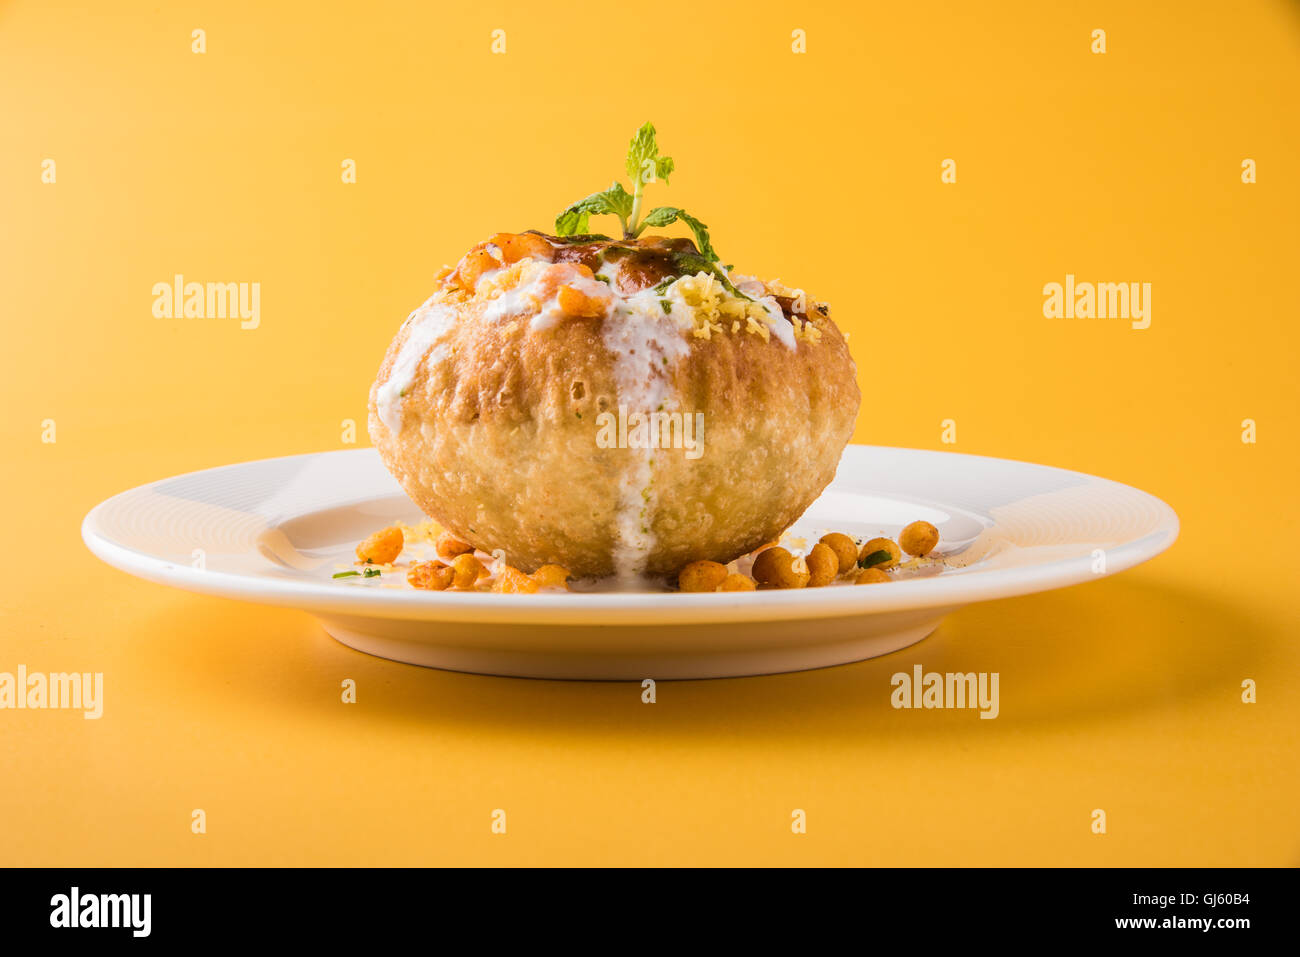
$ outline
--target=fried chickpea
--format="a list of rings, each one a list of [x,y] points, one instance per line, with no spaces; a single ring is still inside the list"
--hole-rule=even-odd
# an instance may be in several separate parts
[[[440,562],[435,561],[413,562],[407,576],[408,582],[414,587],[418,589],[442,591],[451,586],[454,580],[455,572],[453,568]]]
[[[837,574],[844,574],[856,565],[859,557],[859,550],[857,545],[851,537],[842,533],[828,533],[819,540],[820,544],[824,544],[834,552],[838,563]]]
[[[779,587],[796,589],[806,587],[811,577],[806,558],[798,556],[793,559],[788,574],[784,575]]]
[[[928,554],[937,546],[940,537],[937,528],[929,522],[923,521],[915,521],[904,527],[900,533],[899,542],[902,550],[913,556],[922,557]]]
[[[356,549],[357,560],[364,563],[387,564],[397,559],[405,545],[402,530],[396,526],[391,526],[371,535],[358,545]]]
[[[504,566],[498,574],[492,590],[499,593],[522,594],[536,593],[539,589],[539,585],[528,575],[521,571],[510,566]]]
[[[461,553],[450,563],[454,573],[453,585],[457,588],[469,589],[473,587],[485,570],[483,566],[472,553]]]
[[[730,573],[722,582],[718,589],[723,592],[746,591],[755,591],[757,586],[754,581],[748,577],[737,573]]]
[[[807,586],[810,576],[806,561],[802,558],[796,558],[786,549],[780,546],[774,546],[761,552],[755,560],[752,571],[755,581],[762,585],[772,588],[801,588]]]
[[[883,570],[897,566],[901,559],[901,553],[899,547],[893,540],[884,537],[871,539],[862,546],[859,556],[859,564],[878,552],[888,552],[888,558],[875,561],[869,566]]]
[[[547,564],[539,567],[531,576],[533,581],[541,588],[561,588],[568,589],[567,580],[572,577],[568,569],[555,564]]]
[[[450,533],[444,532],[439,537],[435,546],[438,556],[449,562],[459,555],[473,551],[473,545],[458,539]]]
[[[865,584],[890,582],[892,579],[888,574],[877,567],[870,567],[859,572],[855,579],[855,584],[861,585]]]
[[[822,587],[830,584],[837,577],[839,570],[839,560],[834,550],[824,543],[818,543],[812,547],[805,559],[806,564],[809,574],[808,587]]]
[[[757,553],[752,566],[751,573],[755,581],[760,584],[768,584],[773,580],[779,566],[787,566],[792,562],[793,556],[789,551],[778,545],[769,545],[764,547]]]
[[[699,560],[686,565],[679,574],[678,583],[680,590],[684,592],[714,592],[728,576],[727,567],[717,562],[706,560]]]

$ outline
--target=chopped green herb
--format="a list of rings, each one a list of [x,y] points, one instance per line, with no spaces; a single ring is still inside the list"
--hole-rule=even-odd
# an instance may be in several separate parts
[[[350,577],[360,577],[360,572],[352,570],[336,573],[332,576],[334,579],[338,579]]]
[[[380,569],[376,568],[365,568],[363,575],[364,578],[370,578],[379,577],[382,573]]]
[[[671,207],[658,207],[648,214],[641,227],[643,229],[647,226],[664,227],[679,219],[688,225],[694,234],[697,247],[702,255],[710,262],[717,262],[719,258],[713,249],[706,224],[679,208]]]
[[[675,162],[669,157],[661,157],[658,150],[656,131],[652,123],[646,122],[637,132],[630,143],[624,169],[632,180],[654,181],[655,177],[662,177],[666,182],[675,168]]]
[[[676,167],[671,157],[660,156],[655,127],[647,121],[635,134],[629,146],[624,169],[635,186],[631,194],[617,181],[604,191],[592,194],[566,208],[555,220],[556,234],[560,237],[585,236],[591,215],[614,215],[619,219],[625,240],[637,239],[647,227],[661,228],[678,221],[685,223],[693,233],[699,257],[707,264],[702,269],[715,273],[731,291],[736,292],[717,265],[719,258],[711,243],[707,225],[681,208],[665,206],[652,209],[641,218],[641,208],[645,187],[660,178],[667,182]]]
[[[660,299],[659,301],[662,309],[665,314],[670,314],[673,308],[671,302],[667,299]]]
[[[599,281],[603,282],[607,284],[612,284],[611,280],[606,275],[602,274],[596,274],[594,278]]]
[[[633,214],[635,206],[634,197],[626,192],[623,186],[616,181],[608,189],[590,195],[567,208],[556,220],[556,229],[559,236],[586,233],[590,214],[611,214],[617,216],[624,228],[625,236],[628,235],[628,218]]]
[[[551,238],[557,239],[565,245],[578,245],[596,242],[608,242],[613,241],[612,237],[603,234],[587,233],[576,233],[564,235],[557,235]],[[546,235],[536,230],[527,230],[526,232],[538,235]]]
[[[858,564],[862,568],[869,568],[887,561],[891,558],[891,553],[887,550],[881,549],[868,554],[861,558]]]

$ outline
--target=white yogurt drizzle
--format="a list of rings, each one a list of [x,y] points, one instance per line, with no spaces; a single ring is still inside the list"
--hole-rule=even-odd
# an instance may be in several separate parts
[[[561,284],[544,300],[538,288],[545,270],[538,270],[526,281],[501,293],[484,308],[483,317],[491,321],[532,314],[528,329],[535,334],[555,327],[565,316],[558,303],[559,289],[568,285],[585,295],[607,301],[607,313],[602,325],[602,341],[614,360],[613,371],[618,403],[628,414],[677,411],[681,398],[670,388],[674,367],[689,354],[695,312],[674,283],[661,290],[648,289],[626,296],[617,291],[621,262],[605,260],[595,272],[609,283],[577,275]],[[629,464],[620,478],[615,525],[614,565],[619,588],[643,586],[647,561],[656,543],[652,527],[657,495],[653,485],[653,455],[662,449],[625,449]],[[380,420],[395,434],[402,430],[402,397],[422,362],[440,362],[446,347],[440,344],[455,322],[453,310],[428,302],[410,315],[404,325],[410,328],[387,381],[378,389],[377,403]],[[738,288],[764,307],[769,321],[765,324],[786,347],[796,349],[793,326],[761,282],[744,276]],[[480,283],[497,275],[502,270],[493,270],[480,277]]]
[[[670,377],[677,363],[690,353],[688,334],[694,322],[674,317],[678,304],[666,296],[672,310],[666,314],[660,304],[660,295],[649,289],[627,297],[616,297],[614,308],[603,325],[603,343],[614,358],[613,374],[618,393],[617,402],[630,413],[676,412],[681,398],[671,387]],[[623,450],[630,460],[618,483],[619,502],[616,514],[614,560],[616,575],[621,585],[634,588],[643,579],[647,561],[656,543],[652,524],[657,505],[657,491],[653,486],[653,455],[670,453],[648,448]]]
[[[428,360],[436,363],[444,356],[447,346],[443,341],[454,328],[456,313],[445,305],[433,303],[431,298],[408,316],[403,325],[406,337],[393,363],[387,380],[378,388],[376,398],[377,413],[382,423],[395,435],[400,434],[404,425],[403,398],[421,365]]]

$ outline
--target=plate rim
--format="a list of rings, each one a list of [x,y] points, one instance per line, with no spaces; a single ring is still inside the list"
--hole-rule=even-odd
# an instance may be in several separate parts
[[[1123,572],[1168,550],[1179,537],[1180,521],[1174,509],[1163,500],[1141,489],[1088,473],[1020,460],[948,451],[850,443],[845,452],[874,449],[995,462],[1072,476],[1122,489],[1148,499],[1160,516],[1155,530],[1106,550],[1106,571],[1094,572],[1090,555],[1082,555],[967,575],[937,576],[896,581],[888,588],[849,588],[731,593],[674,593],[670,602],[662,592],[599,592],[522,595],[365,589],[334,584],[194,568],[141,552],[99,533],[96,520],[119,499],[163,483],[198,474],[252,467],[271,462],[339,455],[378,455],[374,447],[328,450],[251,460],[180,473],[124,490],[94,505],[81,521],[81,535],[90,551],[111,566],[139,578],[201,594],[304,610],[312,614],[416,620],[551,625],[580,624],[676,624],[830,618],[924,609],[950,609],[973,603],[1036,593],[1100,579]]]

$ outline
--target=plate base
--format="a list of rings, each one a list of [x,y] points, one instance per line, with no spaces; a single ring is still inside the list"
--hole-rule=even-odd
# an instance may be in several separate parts
[[[641,626],[500,626],[487,623],[424,622],[398,619],[320,617],[324,630],[347,647],[386,659],[445,670],[498,676],[575,680],[700,679],[764,675],[816,669],[881,656],[915,644],[933,632],[952,607],[887,614],[797,621],[751,622],[736,630],[738,641],[722,642],[716,625]]]

